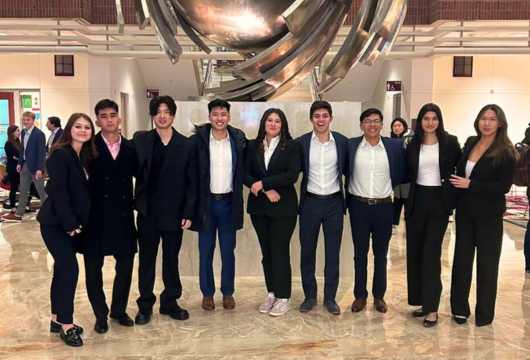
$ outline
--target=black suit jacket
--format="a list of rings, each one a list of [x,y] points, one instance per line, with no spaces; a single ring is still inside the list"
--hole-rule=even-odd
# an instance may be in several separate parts
[[[244,184],[249,188],[256,182],[261,180],[265,191],[273,189],[277,191],[281,198],[278,202],[274,203],[269,200],[265,193],[260,192],[256,198],[250,191],[248,201],[247,212],[251,215],[277,217],[296,216],[298,212],[298,201],[296,191],[294,186],[299,176],[301,164],[300,144],[292,139],[288,139],[283,150],[281,142],[277,146],[271,158],[267,170],[265,167],[264,155],[258,152],[258,147],[257,140],[252,140],[248,142],[248,150],[245,160],[245,173]]]
[[[343,213],[346,214],[346,203],[344,200],[344,186],[343,175],[348,176],[348,139],[343,135],[337,132],[332,131],[337,151],[338,167],[340,192],[343,199]],[[302,213],[306,198],[308,181],[309,179],[309,164],[311,140],[313,132],[307,133],[296,139],[301,145],[301,154],[302,158],[301,163],[301,168],[303,175],[300,191],[300,201],[299,212]]]
[[[137,235],[134,220],[134,206],[133,179],[136,163],[134,146],[132,142],[122,137],[119,154],[116,159],[113,158],[101,134],[99,132],[95,138],[95,143],[100,156],[91,162],[90,169],[89,183],[91,191],[91,212],[81,251],[86,254],[93,256],[101,256],[114,255],[119,256],[136,254],[137,246]]]
[[[444,207],[446,212],[451,215],[455,207],[457,191],[455,187],[450,183],[451,175],[455,174],[456,167],[462,156],[462,152],[457,137],[452,135],[447,134],[445,145],[440,145],[439,152],[439,167],[441,179]],[[409,195],[405,203],[405,210],[407,215],[413,211],[414,201],[416,193],[418,172],[419,168],[419,153],[415,153],[409,142],[406,152],[407,165],[409,170],[410,190]]]
[[[168,146],[166,157],[162,167],[158,184],[158,197],[155,202],[157,207],[159,230],[174,231],[181,228],[182,219],[194,220],[198,195],[198,177],[197,148],[195,142],[173,129],[173,136]],[[135,190],[135,199],[138,212],[144,216],[149,216],[148,212],[147,185],[149,180],[152,163],[155,135],[156,128],[150,131],[139,131],[134,134],[133,140],[136,151],[137,167],[138,171]]]
[[[16,168],[18,164],[18,157],[20,156],[20,150],[16,148],[14,144],[11,142],[7,141],[4,147],[7,159],[6,169],[6,173],[15,173],[17,172]],[[14,159],[15,156],[17,159]]]
[[[506,201],[505,194],[509,192],[512,184],[516,160],[507,156],[497,164],[494,164],[494,158],[487,156],[488,150],[476,164],[469,178],[471,181],[468,189],[459,189],[457,204],[457,211],[465,211],[469,214],[473,214],[478,217],[501,216],[506,210]],[[467,161],[470,153],[479,140],[479,136],[472,136],[466,142],[462,157],[457,167],[457,175],[465,178],[465,170]]]
[[[38,214],[37,219],[41,225],[59,225],[63,228],[65,232],[70,232],[82,226],[85,229],[89,219],[90,207],[90,192],[87,177],[84,169],[76,152],[70,145],[57,147],[51,154],[46,165],[49,177],[46,187],[46,191],[48,196]]]

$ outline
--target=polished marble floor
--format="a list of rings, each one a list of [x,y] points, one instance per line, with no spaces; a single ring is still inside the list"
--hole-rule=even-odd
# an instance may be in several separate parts
[[[0,223],[0,358],[21,359],[366,359],[374,358],[391,359],[515,359],[530,358],[530,277],[525,277],[522,249],[523,228],[506,223],[501,265],[496,319],[493,325],[480,328],[474,327],[474,317],[465,325],[457,325],[450,319],[449,298],[450,274],[454,244],[454,226],[448,229],[443,252],[443,279],[444,287],[438,327],[425,329],[420,319],[413,319],[410,314],[413,309],[407,305],[405,247],[403,227],[393,236],[389,258],[387,300],[389,307],[388,314],[380,314],[371,306],[361,313],[352,314],[349,309],[353,300],[351,275],[342,277],[337,299],[344,312],[339,316],[329,315],[320,304],[310,314],[302,314],[297,309],[303,298],[299,277],[294,278],[292,303],[293,309],[283,317],[277,318],[259,314],[257,308],[265,293],[262,276],[238,276],[236,280],[236,310],[230,311],[222,310],[221,295],[216,296],[218,309],[213,312],[202,311],[198,278],[194,276],[183,276],[184,293],[180,304],[190,311],[190,320],[181,323],[155,313],[151,324],[126,329],[111,321],[108,334],[99,335],[92,330],[94,319],[86,294],[82,271],[77,291],[75,321],[85,327],[84,346],[76,349],[65,346],[56,335],[48,334],[49,318],[49,291],[52,260],[42,242],[34,216],[26,216],[22,224]],[[109,295],[113,276],[113,262],[110,258],[105,265],[106,290]],[[138,294],[135,274],[128,313],[134,318],[136,308],[134,300]],[[160,292],[161,280],[159,276],[156,291]],[[475,302],[472,289],[471,304]],[[259,269],[259,261],[253,265]],[[82,269],[82,258],[78,258]]]

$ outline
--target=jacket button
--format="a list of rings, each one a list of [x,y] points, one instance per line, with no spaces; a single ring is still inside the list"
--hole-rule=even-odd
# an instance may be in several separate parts
[[[109,177],[107,176],[106,175],[105,180],[109,180]]]
[[[441,181],[443,184],[444,180],[444,179],[442,179]]]
[[[108,198],[108,194],[104,194],[103,198],[104,196],[104,198]]]

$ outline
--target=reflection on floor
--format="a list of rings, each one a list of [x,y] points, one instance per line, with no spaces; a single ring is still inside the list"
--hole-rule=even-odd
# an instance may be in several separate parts
[[[262,277],[237,277],[236,282],[236,308],[233,312],[222,309],[221,296],[216,295],[217,309],[212,312],[202,311],[198,279],[194,277],[183,278],[184,292],[180,304],[190,311],[190,319],[182,323],[156,313],[149,325],[125,328],[111,321],[109,333],[102,335],[93,332],[94,317],[87,298],[82,270],[77,292],[75,318],[77,323],[85,327],[84,347],[76,349],[65,346],[56,335],[48,334],[50,269],[52,261],[42,242],[34,216],[27,216],[22,224],[1,223],[0,231],[0,358],[27,359],[257,359],[276,358],[280,359],[441,358],[459,358],[502,359],[530,357],[530,277],[525,277],[522,249],[523,228],[506,223],[502,257],[496,319],[493,325],[480,328],[474,327],[474,317],[465,325],[458,325],[450,319],[449,298],[450,274],[454,244],[454,227],[450,225],[444,245],[443,260],[443,278],[444,288],[440,311],[440,321],[436,328],[427,329],[422,326],[422,319],[411,318],[412,308],[407,305],[406,290],[405,240],[402,226],[393,238],[390,253],[387,300],[389,307],[388,314],[379,314],[371,305],[363,312],[354,314],[349,311],[353,299],[351,278],[342,278],[337,299],[344,312],[339,316],[329,315],[321,305],[321,296],[316,310],[308,314],[301,314],[297,309],[303,298],[299,277],[293,279],[293,308],[285,317],[277,318],[259,314],[256,308],[266,293]],[[105,265],[106,290],[109,298],[113,275],[113,261],[109,259]],[[135,273],[129,306],[131,318],[136,314],[137,278]],[[161,279],[157,278],[156,292],[161,291]],[[474,305],[474,287],[470,301]]]

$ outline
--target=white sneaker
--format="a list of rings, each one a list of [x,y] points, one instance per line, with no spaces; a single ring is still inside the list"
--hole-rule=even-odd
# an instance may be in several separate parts
[[[276,301],[276,297],[272,297],[270,296],[265,299],[265,301],[260,305],[259,310],[259,312],[263,314],[268,314],[272,308]]]
[[[392,235],[396,235],[397,233],[397,228],[394,224],[392,227]]]
[[[291,306],[290,305],[289,299],[278,299],[274,304],[274,305],[270,311],[269,310],[269,315],[277,317],[277,316],[281,316],[283,315],[290,310]]]

